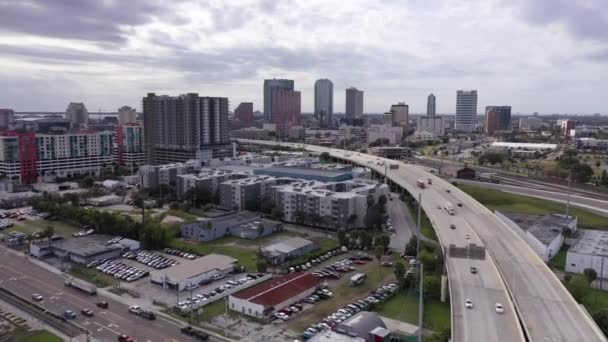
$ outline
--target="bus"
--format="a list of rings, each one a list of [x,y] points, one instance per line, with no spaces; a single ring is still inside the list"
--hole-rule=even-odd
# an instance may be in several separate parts
[[[417,182],[417,186],[420,188],[424,189],[425,188],[425,184],[424,180],[418,180]]]
[[[366,278],[366,274],[364,273],[357,273],[350,278],[350,286],[358,286],[362,284],[365,280]]]
[[[448,213],[450,215],[454,215],[455,213],[454,207],[453,206],[450,202],[446,202],[445,206],[444,204],[444,208]]]

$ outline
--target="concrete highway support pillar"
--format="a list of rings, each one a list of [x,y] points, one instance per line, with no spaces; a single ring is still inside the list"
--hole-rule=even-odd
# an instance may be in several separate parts
[[[441,278],[441,291],[440,298],[441,302],[446,302],[448,293],[448,278],[446,275],[442,275]]]

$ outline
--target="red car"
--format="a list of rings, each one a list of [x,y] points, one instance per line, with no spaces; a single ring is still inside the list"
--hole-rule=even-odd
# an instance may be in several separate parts
[[[123,334],[118,336],[118,342],[135,342],[135,340],[129,336]]]
[[[353,263],[359,265],[364,265],[366,264],[365,261],[361,260],[354,260]]]

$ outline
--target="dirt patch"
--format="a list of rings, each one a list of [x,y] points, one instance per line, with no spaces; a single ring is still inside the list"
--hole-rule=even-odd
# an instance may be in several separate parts
[[[161,222],[161,224],[167,224],[180,223],[184,222],[184,219],[174,216],[168,215],[164,217],[164,218]]]

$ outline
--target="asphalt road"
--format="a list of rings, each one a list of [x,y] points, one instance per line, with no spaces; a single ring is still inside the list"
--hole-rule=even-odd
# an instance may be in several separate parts
[[[26,257],[14,254],[2,246],[0,252],[3,261],[0,267],[0,286],[29,300],[34,293],[40,294],[45,298],[39,304],[51,311],[61,314],[66,310],[73,310],[78,314],[74,322],[88,329],[92,334],[94,338],[100,341],[117,341],[117,335],[126,334],[141,342],[194,341],[194,340],[181,334],[178,326],[174,323],[158,316],[156,320],[152,321],[130,314],[126,305],[100,295],[89,296],[75,289],[64,287],[64,278],[41,267],[31,262]],[[95,313],[94,317],[84,317],[80,311],[86,308],[92,309]],[[109,308],[104,310],[97,307],[95,303],[102,300],[109,302]]]
[[[416,166],[360,153],[310,145],[281,143],[286,145],[318,152],[328,152],[335,157],[374,169],[378,174],[384,174],[387,170],[381,162],[400,165],[398,170],[388,170],[388,178],[415,196],[423,191],[422,206],[434,225],[439,239],[444,246],[448,243],[460,244],[463,235],[470,235],[469,239],[485,246],[488,256],[483,262],[489,269],[481,273],[481,281],[474,281],[464,275],[469,266],[469,261],[465,259],[448,258],[448,271],[452,304],[453,341],[512,341],[523,340],[522,330],[514,314],[515,310],[530,341],[606,341],[605,337],[593,321],[576,302],[555,275],[521,238],[486,208],[465,193],[444,180]],[[455,217],[440,213],[436,206],[447,201],[464,204],[462,208],[457,207]],[[481,309],[478,316],[476,310],[464,310],[461,303],[468,295]],[[496,315],[489,306],[498,301],[505,305],[505,315],[498,318],[490,315]],[[427,189],[421,189],[416,186],[417,179],[433,179],[433,186]],[[238,140],[245,143],[274,145],[279,143],[266,141]],[[450,232],[448,223],[457,220],[457,229]]]
[[[406,245],[416,231],[416,225],[407,207],[399,198],[398,194],[391,193],[391,200],[387,201],[388,212],[395,230],[395,234],[391,235],[391,238],[389,247],[400,252],[404,251]]]

